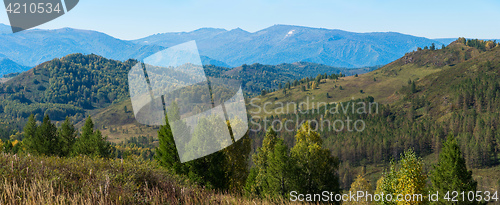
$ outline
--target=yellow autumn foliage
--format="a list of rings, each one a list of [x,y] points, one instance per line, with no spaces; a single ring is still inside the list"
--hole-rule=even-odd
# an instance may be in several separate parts
[[[405,152],[403,157],[399,163],[400,166],[397,172],[396,177],[397,182],[392,184],[395,191],[394,196],[402,195],[406,199],[396,203],[399,205],[404,205],[423,204],[426,200],[424,191],[426,183],[427,176],[424,172],[422,159],[417,157],[411,149],[410,151]]]
[[[18,140],[14,140],[12,143],[12,146],[16,146],[19,142]]]
[[[371,185],[362,175],[358,175],[356,179],[351,185],[351,187],[349,191],[353,193],[357,193],[358,191],[367,192],[370,194],[373,194]],[[360,205],[365,205],[372,204],[370,199],[366,200],[366,198],[361,198],[360,201],[348,201],[343,204],[351,205],[355,205],[353,204]]]
[[[401,156],[401,160],[397,163],[392,163],[389,170],[377,181],[377,185],[376,194],[391,194],[393,198],[391,201],[381,201],[377,204],[386,205],[404,205],[425,204],[428,200],[426,196],[425,190],[427,175],[423,172],[424,165],[422,159],[416,156],[416,154],[411,150],[404,152]]]
[[[491,41],[488,41],[485,46],[487,50],[488,48],[488,50],[493,48],[497,45],[493,42]]]
[[[318,87],[318,83],[314,82],[312,84],[312,89],[317,89]]]

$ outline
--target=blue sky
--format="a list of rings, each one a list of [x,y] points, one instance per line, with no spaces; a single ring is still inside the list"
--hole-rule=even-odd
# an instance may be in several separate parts
[[[461,36],[472,38],[500,38],[500,0],[479,0],[471,1],[455,0],[451,1],[429,0],[408,1],[404,0],[301,0],[189,0],[149,0],[145,1],[137,0],[81,0],[71,12],[36,28],[53,29],[67,27],[100,31],[121,39],[135,39],[158,33],[185,31],[190,31],[203,27],[224,28],[229,30],[239,27],[250,32],[254,32],[276,24],[285,24],[343,30],[357,32],[384,32],[391,31],[431,38],[453,38]],[[9,24],[5,10],[0,15],[0,23]]]

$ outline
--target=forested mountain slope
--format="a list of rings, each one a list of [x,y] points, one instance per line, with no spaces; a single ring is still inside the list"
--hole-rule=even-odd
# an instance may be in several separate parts
[[[32,113],[40,121],[46,113],[55,121],[63,120],[68,116],[72,117],[75,122],[81,121],[88,114],[103,113],[96,116],[103,116],[103,120],[97,120],[97,125],[101,128],[109,128],[116,134],[138,134],[139,128],[135,131],[127,127],[135,123],[129,98],[127,77],[129,70],[138,62],[134,60],[118,61],[109,59],[96,55],[71,54],[62,58],[49,61],[41,64],[28,71],[23,73],[0,85],[0,120],[6,124],[0,128],[7,130],[2,137],[8,137],[14,129],[20,130],[25,120]],[[237,79],[241,80],[243,90],[247,96],[255,96],[263,89],[277,89],[279,84],[319,73],[362,73],[376,68],[351,69],[339,68],[317,64],[302,62],[304,63],[284,64],[273,66],[257,64],[249,65],[244,65],[234,69],[209,65],[205,66],[207,76]]]
[[[335,79],[319,76],[315,79],[305,79],[296,85],[260,96],[261,100],[253,100],[256,106],[250,105],[250,112],[257,112],[261,102],[273,102],[267,109],[273,112],[267,114],[260,112],[251,124],[253,128],[270,127],[272,122],[290,120],[312,120],[316,122],[318,131],[325,140],[324,146],[330,149],[342,161],[341,170],[349,170],[348,166],[374,166],[378,164],[385,164],[400,157],[400,153],[411,148],[419,155],[430,161],[434,160],[442,147],[442,143],[448,135],[455,135],[460,145],[468,166],[478,170],[476,177],[483,188],[495,188],[500,177],[497,172],[490,170],[498,169],[500,146],[499,111],[500,81],[500,46],[490,41],[468,40],[461,38],[445,48],[437,50],[425,49],[409,53],[384,67],[366,74]],[[358,112],[358,103],[371,104],[378,103],[378,111],[374,107],[372,112]],[[301,102],[309,99],[309,106],[290,104],[288,113],[280,111],[281,104],[277,103]],[[278,132],[291,147],[293,143],[293,132]],[[352,127],[340,129],[340,124],[330,126],[337,120],[341,120],[346,127],[349,119]],[[263,136],[262,132],[252,133],[257,145]],[[360,131],[352,126],[357,119],[364,122],[357,124]],[[347,171],[340,174],[346,174],[346,179],[353,179]],[[267,116],[267,122],[263,120],[263,116]],[[327,104],[335,101],[339,104]],[[321,105],[317,102],[327,102]],[[379,169],[373,173],[383,171]]]

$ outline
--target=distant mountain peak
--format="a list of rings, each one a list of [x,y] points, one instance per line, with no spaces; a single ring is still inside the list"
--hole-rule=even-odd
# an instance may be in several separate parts
[[[220,28],[202,27],[204,28],[201,28],[194,30],[190,32],[187,33],[193,33],[208,32],[224,32],[228,30]]]
[[[242,29],[239,27],[236,28],[229,31],[230,32],[238,32],[249,33],[251,33],[247,31]]]

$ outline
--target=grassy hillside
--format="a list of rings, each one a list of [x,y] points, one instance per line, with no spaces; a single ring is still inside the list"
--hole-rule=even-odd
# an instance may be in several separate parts
[[[221,193],[205,189],[183,178],[173,174],[168,170],[161,168],[153,161],[129,160],[108,160],[83,157],[70,158],[22,156],[0,153],[0,171],[3,177],[0,186],[0,204],[115,204],[272,204],[276,203],[255,199],[247,199],[243,197]]]
[[[341,68],[306,62],[299,62],[290,64],[268,65],[257,64],[247,65],[243,65],[232,69],[212,66],[206,66],[206,71],[208,76],[223,78],[237,79],[242,82],[242,88],[246,93],[247,96],[253,96],[260,94],[263,89],[269,90],[270,89],[278,89],[280,83],[284,85],[287,82],[291,82],[298,79],[315,76],[319,74],[335,74],[342,73],[347,75],[351,75],[365,73],[377,69],[377,66],[354,69]]]
[[[431,102],[431,107],[433,107],[431,115],[435,117],[444,117],[456,108],[452,105],[457,102],[461,94],[466,94],[467,88],[463,87],[465,83],[471,82],[476,89],[482,88],[487,89],[495,95],[497,94],[500,63],[499,57],[500,55],[500,49],[498,47],[486,52],[478,53],[475,51],[470,52],[471,55],[467,61],[460,63],[447,66],[448,68],[434,74],[426,77],[417,82],[417,86],[419,87],[419,92],[414,95],[425,96],[427,100]],[[478,93],[469,92],[470,95],[477,95]],[[491,106],[497,108],[498,106],[493,105]],[[482,102],[483,105],[488,102]],[[478,106],[477,103],[474,107]]]
[[[135,119],[133,113],[131,101],[128,99],[115,104],[113,104],[105,108],[93,110],[88,112],[89,116],[90,114],[94,120],[96,128],[100,129],[104,136],[108,136],[108,141],[116,143],[122,142],[124,140],[132,137],[145,136],[151,136],[156,139],[157,137],[158,126],[149,126],[138,123]],[[77,127],[82,127],[85,123],[81,121],[76,124]]]

